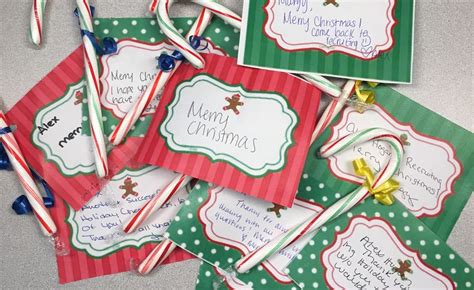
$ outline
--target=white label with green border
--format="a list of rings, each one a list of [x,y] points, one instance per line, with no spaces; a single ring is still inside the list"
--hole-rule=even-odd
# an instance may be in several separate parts
[[[123,118],[136,101],[139,96],[144,93],[148,85],[150,85],[158,72],[156,57],[164,53],[170,54],[175,50],[174,46],[165,42],[152,43],[152,44],[130,39],[123,39],[118,41],[117,46],[117,53],[103,55],[100,60],[103,68],[100,79],[102,87],[101,104],[119,118]],[[152,99],[150,103],[145,109],[142,115],[149,115],[154,113],[161,97],[161,91]],[[199,53],[211,53],[221,55],[225,55],[224,51],[216,47],[213,43],[209,41],[206,49]]]
[[[174,98],[167,107],[167,115],[160,128],[160,132],[171,151],[202,154],[212,161],[221,161],[229,163],[248,175],[253,176],[262,176],[271,172],[280,171],[285,167],[287,151],[294,142],[292,135],[298,123],[298,116],[289,105],[285,97],[275,92],[257,91],[248,91],[238,85],[229,85],[206,74],[198,74],[191,79],[180,83],[175,89]]]
[[[45,159],[55,164],[62,173],[67,176],[72,176],[83,173],[91,173],[95,171],[94,159],[92,151],[91,138],[82,134],[82,111],[81,103],[87,101],[83,96],[84,81],[82,79],[80,82],[70,85],[67,90],[64,96],[47,105],[37,112],[34,122],[34,128],[31,135],[32,143],[37,147],[44,152]]]
[[[151,216],[146,222],[133,233],[124,235],[122,229],[124,223],[131,219],[134,214],[158,192],[172,180],[177,174],[168,170],[152,166],[148,166],[143,168],[134,170],[127,168],[112,178],[109,184],[78,212],[70,208],[68,213],[67,222],[71,229],[71,243],[76,249],[85,251],[90,256],[99,258],[113,253],[125,247],[134,247],[139,248],[146,243],[159,241],[161,235],[165,232],[187,197],[187,189],[181,189],[158,211]]]

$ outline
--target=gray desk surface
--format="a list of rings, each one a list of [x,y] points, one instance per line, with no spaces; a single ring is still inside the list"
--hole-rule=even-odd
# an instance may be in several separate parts
[[[420,103],[473,132],[474,127],[473,116],[473,14],[474,0],[418,0],[416,7],[416,19],[413,85],[400,85],[395,88]],[[76,19],[71,16],[75,1],[50,0],[46,11],[45,32],[46,42],[42,50],[33,50],[27,40],[27,31],[31,0],[0,0],[0,54],[0,108],[7,111],[33,86],[75,48],[80,44]],[[1,254],[1,265],[0,282],[3,288],[59,288],[54,254],[49,243],[40,234],[35,220],[31,217],[17,217],[10,208],[11,202],[21,190],[16,177],[10,172],[0,172],[0,221],[2,222],[0,238]],[[126,273],[87,280],[69,284],[65,287],[78,288],[104,288],[121,287],[126,288],[193,289],[199,263],[195,260],[165,266],[145,278]],[[473,230],[474,206],[471,198],[447,242],[470,264],[474,264]],[[148,0],[96,0],[97,17],[143,17],[148,5]],[[183,4],[174,6],[172,16],[195,16],[198,10],[195,5]],[[241,14],[241,1],[226,0],[221,3]]]

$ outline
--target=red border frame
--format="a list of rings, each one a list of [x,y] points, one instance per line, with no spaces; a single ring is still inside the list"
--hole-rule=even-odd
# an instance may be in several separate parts
[[[265,29],[265,27],[269,20],[269,16],[267,8],[272,0],[267,0],[266,4],[262,7],[265,14],[265,18],[262,29],[265,36],[269,39],[273,41],[277,47],[284,51],[288,52],[311,51],[319,51],[323,53],[327,56],[337,52],[338,53],[364,61],[369,61],[377,59],[382,53],[389,51],[395,46],[396,40],[394,37],[394,31],[399,22],[395,17],[395,13],[397,2],[397,0],[393,0],[394,2],[394,7],[392,10],[392,18],[394,19],[394,23],[390,30],[390,36],[393,40],[391,46],[384,50],[380,50],[378,54],[371,58],[364,58],[345,52],[336,50],[327,52],[322,49],[318,48],[302,48],[289,50],[282,47],[276,38],[269,35]],[[388,10],[387,13],[388,15]]]

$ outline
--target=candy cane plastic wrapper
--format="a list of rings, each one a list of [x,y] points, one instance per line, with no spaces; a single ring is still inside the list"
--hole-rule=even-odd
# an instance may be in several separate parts
[[[253,251],[240,259],[235,265],[236,272],[245,273],[253,267],[287,246],[291,244],[303,236],[314,234],[321,226],[337,217],[353,207],[370,195],[372,194],[366,187],[361,186],[343,198],[342,198],[318,215],[311,217],[297,226],[290,229],[285,233],[279,236],[263,246]],[[390,179],[397,171],[400,165],[403,155],[403,147],[399,137],[395,134],[384,129],[376,128],[361,131],[341,138],[323,146],[320,151],[321,157],[328,157],[353,146],[373,140],[379,140],[387,142],[393,151],[390,159],[376,177],[373,186],[375,188]]]
[[[108,139],[113,145],[117,145],[121,143],[133,125],[134,125],[150,102],[163,88],[167,81],[182,62],[181,61],[177,61],[174,69],[166,72],[161,70],[157,73],[151,84],[147,88],[145,92],[141,95],[139,97],[125,116],[116,127]],[[188,33],[187,38],[191,36],[201,36],[212,17],[212,13],[208,9],[203,9]]]
[[[20,148],[13,134],[13,133],[6,131],[8,127],[8,123],[5,116],[1,110],[0,112],[0,129],[5,132],[0,133],[0,138],[13,168],[17,175],[20,181],[20,183],[31,206],[34,214],[39,223],[41,230],[46,236],[50,237],[53,244],[58,255],[65,255],[67,252],[64,247],[64,243],[60,241],[56,234],[57,228],[49,213],[49,212],[43,203],[43,199],[30,170],[24,158]]]
[[[130,233],[134,231],[144,222],[155,212],[159,209],[178,191],[185,186],[190,182],[192,178],[183,174],[180,174],[174,179],[163,189],[158,193],[141,208],[128,222],[124,224],[123,231],[126,233]]]
[[[43,25],[44,11],[48,0],[33,0],[32,4],[32,8],[30,18],[30,25],[29,34],[31,42],[38,47],[42,45],[43,39]]]
[[[84,49],[84,54],[85,70],[89,116],[92,140],[93,151],[95,160],[96,170],[97,177],[105,177],[108,173],[108,167],[106,145],[103,130],[103,124],[101,108],[99,99],[100,93],[100,89],[99,72],[96,52],[92,43],[88,36],[85,33],[82,37]],[[88,0],[76,0],[80,22],[81,30],[93,33],[93,25],[91,9]]]

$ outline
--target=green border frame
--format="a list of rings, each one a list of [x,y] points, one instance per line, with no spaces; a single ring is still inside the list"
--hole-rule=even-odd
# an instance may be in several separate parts
[[[167,148],[171,151],[178,153],[200,154],[208,157],[211,162],[225,162],[237,168],[242,172],[253,177],[262,177],[272,172],[277,172],[283,169],[287,162],[287,154],[290,147],[296,144],[293,136],[296,129],[299,124],[299,119],[298,115],[291,107],[287,99],[282,94],[275,92],[265,92],[261,91],[255,92],[251,92],[247,90],[241,85],[230,85],[223,82],[210,74],[204,73],[199,73],[189,80],[184,80],[175,87],[173,100],[166,107],[167,114],[165,119],[161,124],[158,130],[159,134],[165,141]],[[178,144],[174,139],[174,134],[169,131],[167,127],[173,116],[173,108],[178,103],[181,96],[180,91],[187,87],[192,87],[200,81],[208,82],[219,87],[221,89],[231,93],[238,92],[247,98],[260,99],[269,99],[275,101],[280,104],[283,113],[289,116],[291,121],[290,125],[286,130],[285,134],[286,138],[280,149],[280,159],[275,163],[270,164],[266,163],[260,168],[255,169],[244,165],[237,159],[225,153],[216,153],[212,150],[208,148],[200,146],[193,146]],[[278,95],[280,98],[251,97],[258,93],[265,95]],[[261,174],[251,174],[252,169],[254,171],[265,171]],[[216,83],[203,79],[203,77],[207,77],[217,82]],[[180,150],[172,147],[173,146],[184,147],[185,149]],[[221,155],[227,157],[232,160],[220,158]],[[282,164],[276,168],[271,168],[278,164]],[[198,150],[209,151],[210,153],[203,152]],[[236,89],[234,90],[229,90],[228,87]],[[170,139],[173,144],[170,144]],[[225,87],[219,86],[224,85]]]

